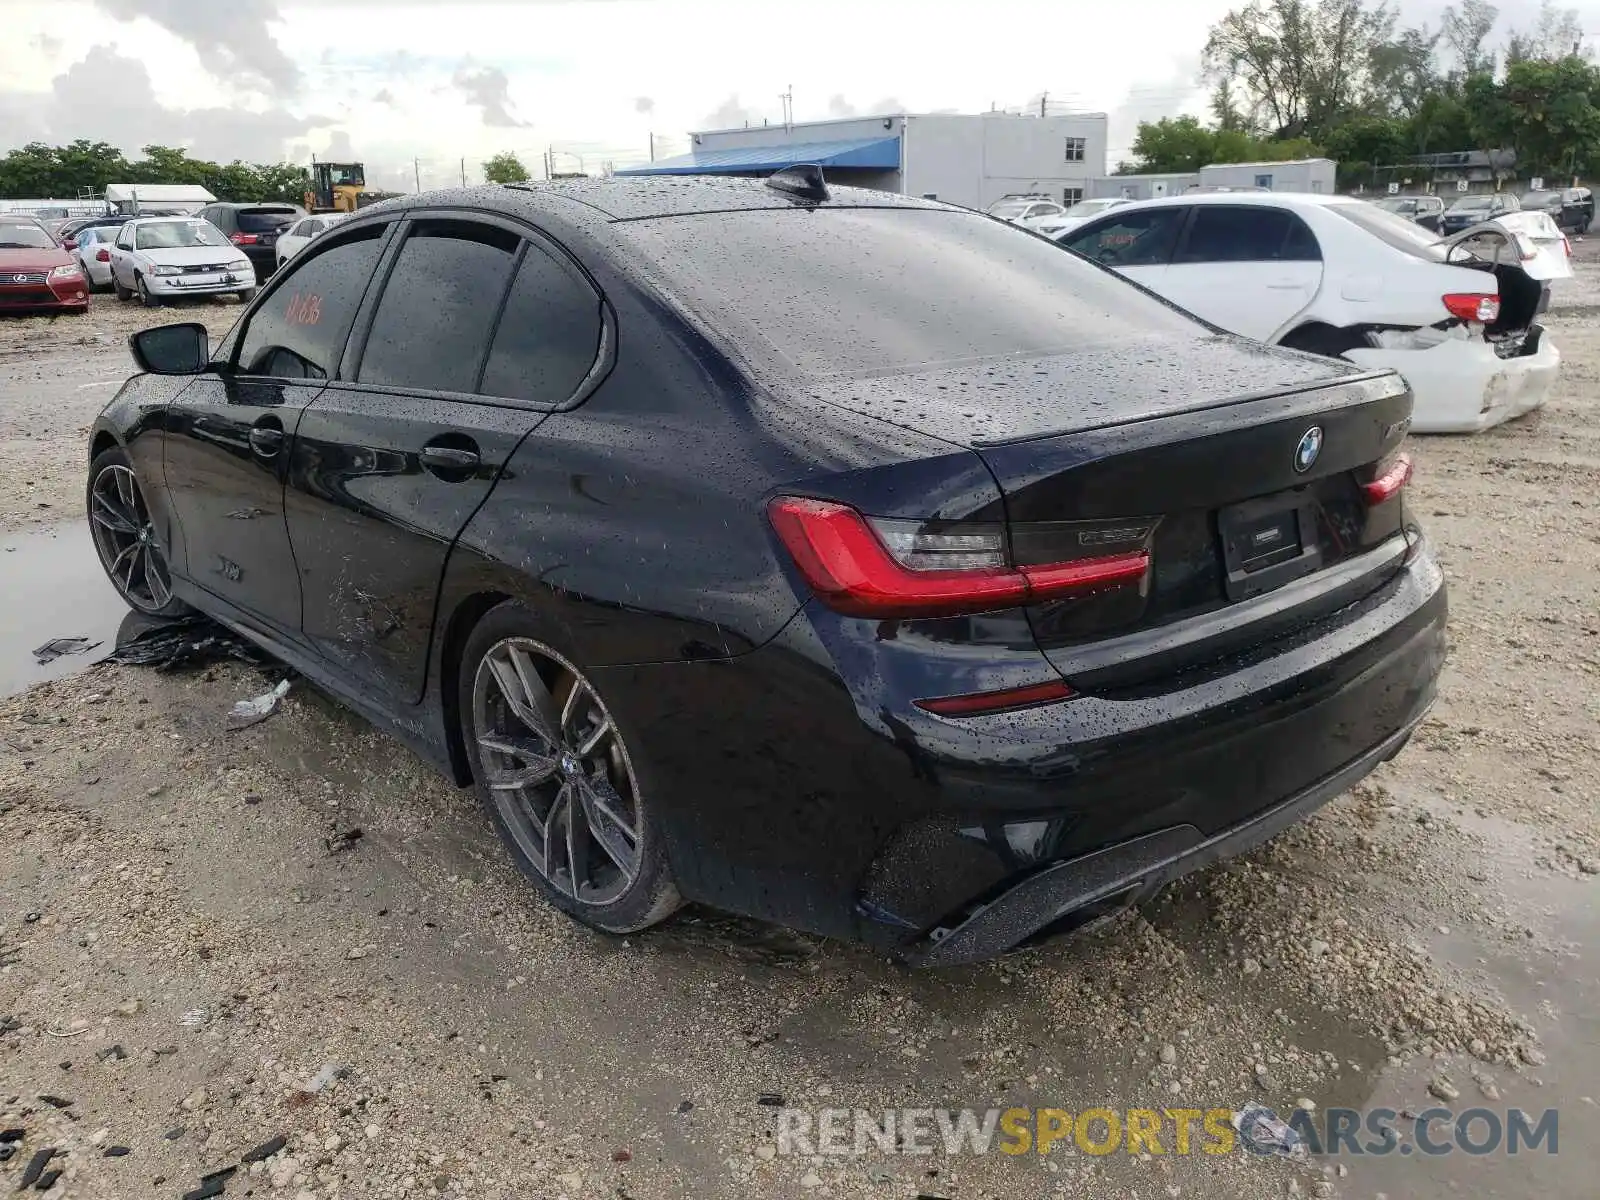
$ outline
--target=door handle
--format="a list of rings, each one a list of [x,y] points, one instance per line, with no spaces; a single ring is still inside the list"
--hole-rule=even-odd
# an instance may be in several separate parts
[[[424,468],[456,472],[476,468],[480,463],[480,454],[474,449],[466,449],[448,446],[431,445],[423,447],[419,455]]]
[[[258,426],[251,429],[249,439],[252,450],[261,458],[271,458],[277,455],[281,449],[285,436],[283,430],[265,426]]]

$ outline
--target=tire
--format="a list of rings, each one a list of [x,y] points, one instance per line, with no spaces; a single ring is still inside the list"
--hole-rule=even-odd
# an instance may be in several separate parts
[[[162,307],[162,301],[150,292],[146,279],[141,274],[135,276],[140,302],[146,308]]]
[[[663,921],[682,904],[663,850],[659,818],[649,804],[649,771],[627,750],[626,735],[582,672],[539,638],[540,623],[530,611],[513,601],[492,609],[473,630],[464,649],[458,687],[461,730],[477,791],[517,866],[554,906],[588,926],[613,934],[632,933]]]
[[[118,301],[123,302],[127,302],[132,298],[133,294],[131,290],[124,287],[113,271],[112,280],[112,288]]]
[[[123,449],[114,447],[99,454],[91,464],[86,492],[86,507],[96,552],[113,586],[131,608],[150,616],[169,618],[190,613],[190,607],[171,594],[171,576],[165,551],[159,542],[131,462]]]
[[[254,300],[259,291],[259,287],[252,287],[241,290],[236,294],[242,304],[248,304]]]
[[[1293,330],[1280,341],[1281,346],[1327,357],[1339,358],[1348,350],[1369,347],[1364,335],[1357,330],[1341,329],[1325,326]]]

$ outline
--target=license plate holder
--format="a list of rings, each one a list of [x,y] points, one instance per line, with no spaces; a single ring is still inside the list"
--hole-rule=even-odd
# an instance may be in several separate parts
[[[1218,520],[1225,565],[1225,589],[1229,600],[1235,601],[1266,593],[1320,569],[1323,561],[1317,536],[1317,516],[1314,502],[1303,492],[1290,492],[1240,503],[1220,510]]]

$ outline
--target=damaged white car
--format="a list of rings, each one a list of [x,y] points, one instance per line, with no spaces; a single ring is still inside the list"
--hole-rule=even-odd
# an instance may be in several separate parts
[[[1394,368],[1405,377],[1415,396],[1414,432],[1476,432],[1542,406],[1554,385],[1561,358],[1537,320],[1549,304],[1549,281],[1571,276],[1570,247],[1557,225],[1543,212],[1513,212],[1443,239],[1401,217],[1353,198],[1279,193],[1187,195],[1124,205],[1059,237],[1060,244],[1102,263],[1223,329],[1271,343],[1343,358],[1366,366]]]

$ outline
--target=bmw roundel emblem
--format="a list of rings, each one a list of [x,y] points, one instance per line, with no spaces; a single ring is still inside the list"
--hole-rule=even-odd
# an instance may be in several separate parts
[[[1305,431],[1299,442],[1294,455],[1294,468],[1296,472],[1303,473],[1309,470],[1319,458],[1324,439],[1324,432],[1320,426],[1314,426]]]

